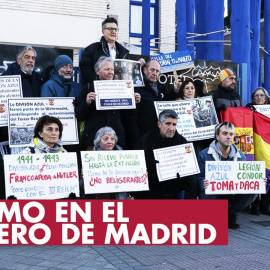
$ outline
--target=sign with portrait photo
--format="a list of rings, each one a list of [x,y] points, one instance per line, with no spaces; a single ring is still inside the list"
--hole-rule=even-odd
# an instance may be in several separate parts
[[[177,126],[177,131],[184,137],[189,141],[193,141],[202,140],[210,138],[214,138],[214,131],[215,127],[218,123],[218,119],[213,102],[211,95],[206,97],[198,98],[188,100],[172,101],[160,101],[154,102],[157,116],[163,111],[167,109],[173,110],[177,113],[178,117]]]
[[[136,107],[134,92],[133,81],[111,80],[103,80],[99,81],[94,81],[94,86],[96,95],[96,110],[106,110],[127,109],[135,109]]]
[[[141,66],[139,61],[127,60],[119,59],[115,59],[114,62],[114,80],[132,80],[133,82],[134,87],[137,87],[144,86],[144,82],[142,74]]]
[[[63,131],[61,141],[62,145],[74,144],[78,144],[77,121],[75,115],[73,102],[74,98],[72,97],[68,97],[64,98],[31,98],[13,99],[9,99],[8,104],[9,115],[8,119],[9,137],[9,141],[10,147],[25,147],[30,145],[33,138],[34,132],[34,128],[38,119],[43,116],[46,115],[52,116],[58,118],[62,122],[63,126]]]

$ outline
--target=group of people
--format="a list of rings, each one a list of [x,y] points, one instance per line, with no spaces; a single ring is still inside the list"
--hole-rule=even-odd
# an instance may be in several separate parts
[[[96,42],[85,48],[80,61],[80,68],[83,81],[83,85],[73,82],[73,61],[66,55],[60,55],[55,61],[54,67],[50,73],[50,79],[44,85],[38,74],[34,70],[37,53],[30,45],[19,51],[16,60],[2,75],[21,75],[23,93],[23,97],[74,97],[75,115],[79,121],[85,122],[81,144],[72,149],[63,146],[60,140],[64,129],[60,119],[46,115],[38,120],[34,129],[33,147],[24,148],[24,153],[51,153],[86,150],[91,151],[114,150],[144,150],[148,175],[149,191],[134,192],[130,194],[122,193],[116,194],[95,194],[89,198],[106,198],[124,199],[130,195],[136,199],[178,199],[180,191],[184,191],[184,199],[192,199],[221,198],[221,196],[205,196],[205,188],[208,182],[205,178],[205,161],[210,160],[245,160],[245,156],[233,143],[235,129],[232,123],[226,122],[218,124],[215,129],[214,141],[207,140],[199,142],[196,149],[201,174],[183,177],[176,173],[175,179],[159,182],[153,150],[187,143],[187,140],[176,130],[178,115],[174,110],[165,110],[161,112],[157,119],[154,101],[193,100],[199,97],[194,82],[190,80],[185,81],[181,84],[175,85],[173,90],[168,93],[158,81],[161,67],[157,60],[151,59],[147,61],[140,59],[144,83],[143,87],[135,87],[134,96],[136,103],[136,109],[114,110],[96,110],[96,95],[94,89],[94,80],[114,80],[114,59],[129,59],[129,51],[117,42],[118,28],[117,20],[113,18],[108,18],[102,22],[102,36],[100,42]],[[220,84],[216,91],[208,92],[212,97],[217,113],[229,107],[241,106],[241,99],[236,89],[236,75],[231,69],[223,69],[219,75]],[[229,227],[234,229],[240,226],[236,223],[236,214],[254,201],[257,195],[232,195],[222,196],[229,201]],[[203,122],[203,126],[216,124],[212,111],[208,108],[212,106],[210,98],[202,105],[206,107],[203,118],[199,118],[196,106],[194,106],[193,113],[198,123]],[[255,104],[269,104],[269,96],[267,91],[261,87],[253,91],[250,107]],[[7,141],[7,128],[1,128],[1,141]],[[84,199],[88,196],[83,194]]]

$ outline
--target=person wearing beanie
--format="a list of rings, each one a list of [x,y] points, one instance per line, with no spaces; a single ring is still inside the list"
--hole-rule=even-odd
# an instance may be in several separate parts
[[[59,55],[55,61],[54,69],[51,70],[50,75],[50,79],[42,86],[41,91],[41,97],[73,97],[77,98],[81,91],[81,85],[73,81],[73,61],[69,56],[65,55]]]
[[[54,67],[50,73],[50,79],[45,83],[43,85],[41,89],[41,97],[75,97],[75,104],[78,97],[82,89],[80,84],[73,81],[73,61],[69,56],[65,55],[61,55],[56,58]],[[65,149],[69,152],[77,152],[79,158],[79,144],[74,144],[72,145],[65,145]]]
[[[237,80],[236,75],[234,71],[228,68],[221,70],[219,74],[219,79],[220,83],[217,90],[212,91],[207,94],[208,96],[212,96],[215,106],[218,117],[219,117],[221,109],[222,110],[224,110],[228,107],[241,107],[242,105],[241,98],[236,89],[236,82]]]

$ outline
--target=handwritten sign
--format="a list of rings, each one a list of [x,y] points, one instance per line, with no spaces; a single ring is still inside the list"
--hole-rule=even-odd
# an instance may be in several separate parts
[[[160,182],[176,178],[178,172],[181,177],[196,174],[200,172],[195,152],[192,143],[185,144],[171,147],[168,147],[154,150],[154,155],[155,159],[159,161],[157,164],[157,171],[158,177]]]
[[[194,141],[201,140],[209,138],[214,138],[214,130],[217,123],[218,125],[218,120],[213,102],[211,96],[205,97],[188,100],[176,101],[160,101],[154,102],[157,115],[158,115],[163,111],[167,109],[173,110],[177,113],[178,117],[177,128],[178,132],[183,136],[189,141]]]
[[[265,176],[265,162],[263,161],[206,161],[205,168],[205,179],[209,180],[209,185],[205,191],[206,194],[241,194],[245,193],[250,194],[266,194],[266,185],[263,179]]]
[[[254,105],[255,109],[256,107],[257,112],[258,112],[268,117],[269,119],[270,117],[270,105]]]
[[[132,80],[133,82],[133,86],[136,87],[140,87],[144,86],[144,82],[140,63],[139,61],[128,60],[124,59],[115,59],[114,62],[114,80]]]
[[[115,80],[111,81],[106,80],[102,81],[94,81],[95,94],[97,94],[96,101],[96,110],[129,109],[134,109],[136,108],[133,83],[132,81],[125,81]]]
[[[37,121],[41,116],[46,115],[52,116],[58,118],[62,122],[63,126],[63,132],[61,141],[63,145],[68,144],[77,144],[78,140],[77,123],[75,115],[73,103],[72,103],[74,98],[70,97],[65,98],[33,98],[13,99],[9,99],[9,105],[8,103],[9,113],[9,143],[11,147],[22,146],[29,146],[33,138],[33,131]]]
[[[161,73],[165,73],[178,70],[194,67],[194,62],[193,64],[192,58],[189,51],[185,50],[186,51],[181,51],[163,54],[160,54],[151,56],[151,59],[155,59],[160,63],[161,67]]]
[[[1,76],[0,79],[0,126],[7,126],[8,124],[8,99],[11,98],[17,98],[22,97],[21,75],[14,75],[12,76]]]
[[[6,197],[13,195],[18,199],[55,199],[66,198],[72,192],[79,196],[79,183],[76,153],[60,153],[58,154],[47,154],[13,155],[5,155],[4,159],[5,179]]]
[[[84,186],[86,194],[115,192],[121,192],[138,191],[149,190],[144,151],[140,150],[128,151],[122,150],[124,151],[81,151],[81,157],[84,176]]]

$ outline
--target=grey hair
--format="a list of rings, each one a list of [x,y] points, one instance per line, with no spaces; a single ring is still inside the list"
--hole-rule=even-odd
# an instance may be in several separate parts
[[[31,46],[25,46],[25,47],[20,49],[17,54],[16,58],[21,59],[25,53],[29,50],[33,51],[34,53],[35,58],[37,55],[37,53],[35,49]]]
[[[165,110],[163,111],[159,114],[159,115],[158,119],[161,124],[165,121],[166,118],[178,119],[178,116],[176,112],[172,110]]]
[[[104,127],[98,130],[95,136],[95,138],[93,142],[95,147],[98,147],[101,139],[104,135],[109,134],[113,134],[115,138],[115,145],[118,141],[118,138],[115,132],[111,127],[107,126]]]
[[[114,62],[112,58],[111,57],[101,56],[95,64],[94,66],[94,70],[96,71],[100,71],[101,67],[103,63],[109,61],[107,62],[111,62],[113,64]]]
[[[147,60],[144,66],[144,67],[148,68],[150,64],[151,61],[155,61],[161,66],[159,61],[155,59],[150,59],[148,60]]]
[[[235,129],[235,128],[233,124],[229,122],[223,122],[221,123],[217,125],[216,124],[215,131],[215,139],[217,142],[216,135],[219,135],[221,127],[224,126],[228,129],[232,129],[234,133]]]
[[[268,104],[270,100],[269,94],[267,90],[265,88],[261,87],[257,87],[252,93],[251,100],[252,98],[252,103],[254,103],[254,97],[256,93],[258,90],[262,90],[264,93],[266,97],[266,103],[264,104]]]

